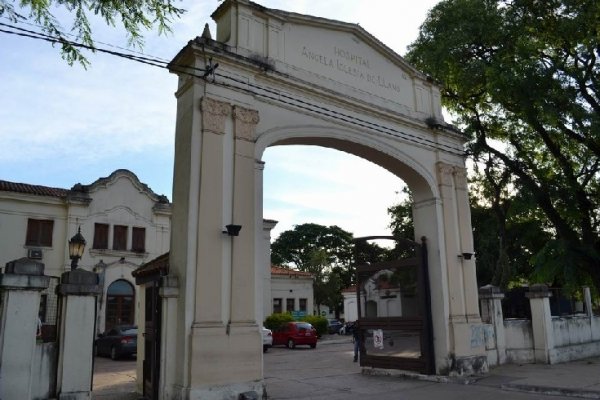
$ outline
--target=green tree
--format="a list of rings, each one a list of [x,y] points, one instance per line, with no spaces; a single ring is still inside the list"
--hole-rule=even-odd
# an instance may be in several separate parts
[[[324,265],[330,266],[343,265],[348,265],[352,257],[352,234],[336,226],[327,226],[311,223],[296,225],[293,229],[281,233],[271,246],[271,258],[273,263],[292,266],[301,271],[316,273]],[[320,253],[322,264],[314,262],[316,252]]]
[[[58,40],[61,45],[61,55],[71,65],[77,61],[85,67],[90,64],[78,47],[73,45],[73,41],[68,39],[66,31],[53,14],[66,10],[73,17],[68,31],[74,32],[77,41],[90,48],[94,47],[93,35],[90,20],[91,15],[99,16],[107,25],[114,27],[119,20],[126,32],[129,45],[140,47],[144,44],[142,31],[157,27],[160,34],[169,33],[172,19],[180,17],[185,11],[174,6],[174,0],[19,0],[0,0],[0,16],[5,16],[14,23],[29,21],[38,24],[46,35]]]
[[[306,272],[310,272],[314,278],[313,286],[315,303],[317,306],[323,304],[338,312],[343,308],[341,290],[351,285],[354,281],[355,269],[353,259],[353,251],[352,234],[336,226],[327,226],[311,223],[306,223],[294,226],[294,229],[283,232],[271,245],[271,263],[278,265],[284,265]]]
[[[419,37],[410,47],[407,59],[417,67],[443,83],[443,103],[457,117],[456,122],[471,139],[467,149],[476,163],[484,163],[490,160],[499,173],[510,176],[509,190],[512,197],[528,197],[541,212],[550,237],[542,249],[531,257],[537,268],[537,279],[572,286],[600,282],[599,194],[600,116],[600,38],[598,34],[600,2],[576,0],[550,0],[541,2],[529,0],[444,0],[434,7],[421,27]]]

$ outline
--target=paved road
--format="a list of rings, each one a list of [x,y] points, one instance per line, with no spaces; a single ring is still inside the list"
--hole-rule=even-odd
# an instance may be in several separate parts
[[[265,382],[268,398],[274,400],[362,400],[367,399],[388,400],[464,400],[468,398],[480,400],[542,400],[574,399],[573,397],[533,394],[502,390],[501,385],[517,379],[532,379],[539,375],[540,382],[547,382],[551,372],[562,375],[571,376],[565,373],[580,364],[582,368],[575,379],[570,380],[583,382],[586,373],[594,375],[598,369],[591,369],[582,362],[578,364],[566,364],[558,368],[550,366],[512,366],[501,367],[493,374],[470,385],[455,383],[439,383],[400,377],[362,375],[360,366],[352,361],[352,345],[349,339],[333,335],[318,344],[316,349],[311,349],[307,346],[301,346],[292,350],[282,347],[271,348],[264,356],[264,370]],[[123,360],[115,361],[105,358],[96,358],[95,367],[93,400],[136,400],[140,397],[135,392],[135,360]]]
[[[135,358],[124,359],[114,361],[109,358],[96,357],[94,361],[93,399],[104,400],[124,400],[137,399],[140,397],[135,393],[136,385],[136,362]]]

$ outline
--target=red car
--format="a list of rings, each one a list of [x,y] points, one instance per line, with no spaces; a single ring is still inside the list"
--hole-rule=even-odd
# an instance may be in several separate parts
[[[311,324],[306,322],[288,322],[281,327],[280,329],[273,331],[273,345],[285,345],[292,350],[297,345],[308,345],[312,348],[316,348],[317,342],[317,332]]]

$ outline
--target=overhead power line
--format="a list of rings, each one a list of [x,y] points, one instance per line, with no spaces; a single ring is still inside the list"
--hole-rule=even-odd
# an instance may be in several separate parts
[[[177,72],[186,75],[206,80],[207,77],[212,76],[211,83],[247,93],[256,96],[310,112],[355,126],[377,132],[423,146],[447,152],[461,157],[465,156],[465,151],[459,151],[454,147],[443,144],[384,125],[340,112],[301,98],[294,94],[251,83],[224,73],[216,73],[218,64],[212,65],[212,59],[205,69],[170,63],[158,57],[145,55],[138,55],[92,46],[30,30],[0,22],[1,26],[9,29],[0,28],[0,32],[59,44],[65,43],[71,46],[108,54],[141,63],[169,70],[174,67],[178,68]],[[220,78],[231,83],[221,82],[216,78]],[[198,74],[191,71],[202,72]],[[108,45],[116,48],[117,46]]]

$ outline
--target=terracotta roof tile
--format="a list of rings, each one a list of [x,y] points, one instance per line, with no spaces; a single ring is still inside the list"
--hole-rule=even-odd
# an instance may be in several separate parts
[[[154,275],[164,275],[168,274],[169,270],[169,251],[144,264],[132,272],[132,276],[135,278],[139,278]]]
[[[278,266],[273,266],[272,264],[271,269],[271,275],[285,276],[296,277],[312,277],[312,274],[308,272],[300,271],[287,268]]]
[[[0,180],[0,191],[12,192],[29,194],[43,196],[59,197],[62,198],[66,197],[69,191],[66,189],[43,186],[12,182]]]

